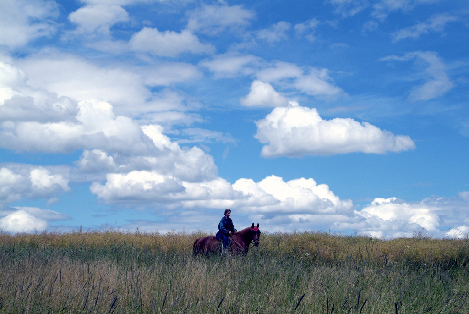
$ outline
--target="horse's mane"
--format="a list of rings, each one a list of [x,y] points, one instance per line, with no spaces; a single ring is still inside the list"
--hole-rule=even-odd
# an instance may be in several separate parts
[[[242,237],[240,238],[244,238],[244,236],[249,232],[251,232],[251,227],[247,227],[247,228],[242,229],[244,230],[237,231],[232,235],[236,235]]]
[[[247,233],[251,231],[251,227],[246,227],[245,229],[238,231],[235,232],[234,235],[238,235],[242,237]]]

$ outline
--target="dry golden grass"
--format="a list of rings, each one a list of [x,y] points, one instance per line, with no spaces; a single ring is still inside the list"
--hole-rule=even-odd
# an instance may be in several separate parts
[[[251,249],[246,257],[222,257],[218,256],[193,258],[191,252],[193,240],[204,233],[179,233],[161,234],[127,233],[110,230],[104,232],[48,233],[13,236],[0,233],[0,313],[246,313],[393,313],[442,313],[469,313],[469,273],[466,266],[469,244],[467,240],[441,240],[425,238],[401,239],[385,241],[361,237],[338,236],[320,233],[262,234],[260,248]]]

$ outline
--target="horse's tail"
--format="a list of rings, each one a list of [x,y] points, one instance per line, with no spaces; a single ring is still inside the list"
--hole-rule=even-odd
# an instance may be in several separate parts
[[[194,241],[193,248],[193,256],[195,256],[199,254],[200,252],[200,246],[198,242],[199,242],[200,238],[198,238]]]

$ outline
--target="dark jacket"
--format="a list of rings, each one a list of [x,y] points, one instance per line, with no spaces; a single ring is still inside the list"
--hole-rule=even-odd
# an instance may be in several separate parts
[[[224,215],[223,217],[218,224],[218,228],[223,234],[228,235],[229,231],[230,231],[233,233],[237,230],[235,229],[232,221],[231,218],[226,218]]]

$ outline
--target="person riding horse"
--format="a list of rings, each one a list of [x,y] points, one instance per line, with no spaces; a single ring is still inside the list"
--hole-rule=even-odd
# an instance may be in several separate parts
[[[219,230],[216,235],[217,240],[221,242],[223,246],[223,249],[228,249],[231,245],[231,237],[233,233],[237,231],[234,227],[233,223],[230,217],[231,213],[231,209],[225,209],[223,218],[220,221],[218,225],[218,230]]]

